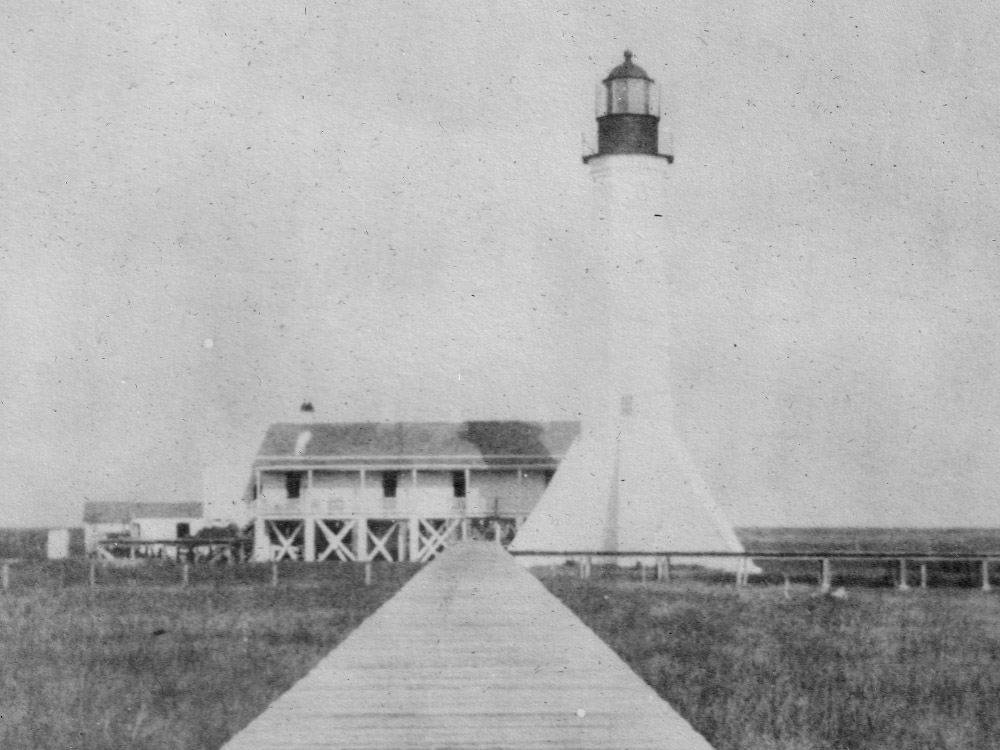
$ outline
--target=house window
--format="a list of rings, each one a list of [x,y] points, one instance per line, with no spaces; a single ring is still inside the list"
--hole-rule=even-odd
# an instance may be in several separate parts
[[[383,496],[386,498],[395,498],[397,495],[399,472],[395,471],[386,471],[382,473],[382,480]]]
[[[287,472],[285,475],[285,484],[288,499],[300,499],[302,482],[302,472]]]
[[[185,522],[181,522],[176,524],[176,538],[181,539],[190,537],[190,523]]]
[[[454,496],[456,498],[465,498],[467,489],[466,482],[466,476],[464,471],[452,471],[452,480]]]

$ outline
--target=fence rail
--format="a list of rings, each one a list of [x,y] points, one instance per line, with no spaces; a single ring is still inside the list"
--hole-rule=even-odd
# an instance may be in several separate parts
[[[654,559],[657,579],[670,579],[671,561],[680,558],[694,559],[717,558],[737,559],[742,563],[735,573],[736,587],[746,586],[749,582],[748,566],[751,561],[784,560],[815,562],[820,564],[817,576],[820,590],[828,593],[832,588],[834,579],[832,561],[892,562],[898,566],[897,588],[904,591],[910,589],[908,562],[920,563],[920,588],[928,588],[928,562],[966,562],[980,565],[980,589],[985,592],[991,592],[990,563],[1000,558],[1000,552],[978,553],[847,552],[786,551],[782,552],[684,551],[592,551],[580,550],[558,551],[518,550],[510,552],[515,556],[561,558],[571,558],[579,563],[581,577],[590,577],[594,558],[639,558],[643,580],[645,580],[645,560]],[[787,588],[788,578],[786,574],[785,581]]]
[[[935,576],[951,584],[966,585],[972,581],[984,591],[992,591],[991,572],[997,573],[1000,551],[969,553],[939,552],[923,553],[898,551],[876,552],[846,552],[789,551],[775,552],[690,551],[661,551],[637,550],[617,552],[587,550],[519,551],[511,552],[519,557],[560,558],[577,563],[581,577],[590,577],[596,559],[629,558],[637,560],[641,581],[646,580],[649,563],[654,567],[656,580],[670,580],[675,563],[710,558],[730,558],[739,562],[735,574],[736,586],[743,587],[750,583],[750,562],[803,562],[811,567],[794,569],[770,567],[764,575],[783,575],[787,586],[791,577],[815,576],[821,591],[830,591],[835,581],[835,563],[888,563],[892,565],[891,582],[904,592],[914,586],[927,589],[930,581],[928,565],[936,564]],[[0,560],[0,591],[27,585],[106,585],[143,583],[187,586],[199,583],[262,583],[278,586],[279,567],[295,580],[320,581],[325,574],[321,570],[328,565],[357,567],[359,582],[371,583],[373,561],[310,563],[253,563],[238,555],[224,560],[206,558],[190,560],[180,556],[166,558],[67,560],[41,564],[20,560]],[[183,540],[183,547],[226,545],[237,540]],[[108,546],[137,547],[164,542],[132,540],[104,542]],[[871,580],[872,568],[865,568],[863,575],[848,566],[837,573]],[[967,563],[976,567],[970,569],[948,570],[947,563]],[[918,569],[918,579],[911,575],[911,565]],[[880,580],[884,582],[888,573],[883,569]],[[389,568],[400,563],[378,563]],[[281,572],[282,581],[290,580]],[[212,562],[237,563],[219,565]]]
[[[0,592],[39,589],[97,589],[141,586],[146,587],[183,588],[203,586],[218,587],[235,586],[272,587],[322,586],[332,581],[347,579],[356,582],[359,586],[385,580],[405,580],[418,565],[370,561],[352,562],[305,563],[293,561],[259,563],[252,562],[224,565],[192,563],[170,559],[130,560],[111,561],[99,558],[47,561],[0,560]]]
[[[1000,551],[985,553],[943,553],[885,552],[822,552],[810,551],[772,552],[694,551],[600,551],[577,550],[565,551],[507,550],[515,556],[576,557],[633,557],[654,558],[658,557],[697,558],[734,558],[757,559],[777,558],[818,560],[827,558],[832,559],[872,559],[893,560],[903,558],[914,560],[961,560],[972,561],[986,559],[1000,559]]]

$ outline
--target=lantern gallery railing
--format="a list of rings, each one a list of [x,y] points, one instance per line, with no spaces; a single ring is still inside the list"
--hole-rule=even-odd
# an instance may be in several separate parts
[[[551,551],[517,550],[510,553],[517,556],[573,559],[579,564],[581,577],[589,577],[594,558],[616,558],[637,559],[644,579],[648,560],[655,565],[657,579],[670,579],[671,561],[678,559],[695,560],[699,558],[730,558],[739,561],[735,574],[737,587],[749,583],[749,569],[751,561],[782,560],[818,563],[817,577],[820,589],[826,593],[833,587],[833,561],[893,562],[897,565],[896,586],[903,591],[911,589],[908,563],[919,564],[919,586],[927,589],[928,581],[927,563],[962,562],[978,564],[980,571],[980,587],[983,592],[991,591],[990,564],[1000,558],[1000,551],[985,554],[949,553],[865,552],[768,552],[756,553],[699,551],[695,552],[675,551],[583,551],[577,550]],[[785,574],[786,586],[789,578]]]

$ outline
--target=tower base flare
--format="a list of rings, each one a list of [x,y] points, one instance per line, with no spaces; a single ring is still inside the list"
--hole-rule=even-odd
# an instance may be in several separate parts
[[[566,455],[547,490],[509,548],[513,551],[558,552],[668,553],[705,552],[741,553],[745,550],[720,508],[716,505],[694,468],[687,450],[668,421],[622,418],[587,424]],[[708,568],[735,572],[745,564],[739,557],[705,558],[684,560]],[[604,558],[626,566],[633,566],[643,555]],[[526,565],[538,564],[538,558],[524,556],[519,559]]]

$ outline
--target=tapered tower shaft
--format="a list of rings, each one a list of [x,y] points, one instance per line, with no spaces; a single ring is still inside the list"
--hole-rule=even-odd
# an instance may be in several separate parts
[[[654,81],[632,61],[632,53],[626,50],[624,62],[612,70],[597,90],[598,151],[583,158],[593,177],[599,261],[597,269],[605,297],[607,357],[606,373],[594,416],[669,420],[671,413],[668,327],[664,296],[665,281],[661,258],[664,248],[668,171],[673,157],[658,152],[658,90]]]

